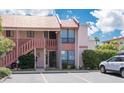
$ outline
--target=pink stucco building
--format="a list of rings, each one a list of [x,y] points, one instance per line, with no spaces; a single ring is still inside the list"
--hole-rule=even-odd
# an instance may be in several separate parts
[[[45,68],[43,69],[50,68],[57,68],[62,69],[64,65],[65,64],[72,65],[77,69],[78,69],[83,66],[82,57],[81,55],[83,51],[89,47],[87,30],[88,28],[88,24],[82,25],[81,26],[76,18],[74,18],[67,20],[60,20],[58,16],[27,16],[7,15],[3,15],[2,17],[1,15],[2,21],[2,25],[4,29],[4,35],[9,38],[15,41],[16,47],[11,51],[4,56],[0,61],[0,66],[7,66],[13,63],[14,62],[18,62],[18,60],[19,56],[24,55],[32,51],[34,53],[35,57],[35,68]]]

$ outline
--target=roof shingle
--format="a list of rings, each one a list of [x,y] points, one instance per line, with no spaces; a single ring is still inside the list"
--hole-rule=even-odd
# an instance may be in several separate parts
[[[67,27],[72,28],[78,28],[78,24],[72,19],[68,20],[61,20],[61,27],[64,28],[69,28]]]
[[[60,25],[56,16],[25,16],[11,15],[3,15],[2,17],[1,15],[2,21],[3,28],[4,27],[17,27],[32,28],[60,28]]]

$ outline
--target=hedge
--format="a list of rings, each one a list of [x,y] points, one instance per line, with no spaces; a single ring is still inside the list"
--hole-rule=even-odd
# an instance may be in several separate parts
[[[29,54],[24,55],[20,57],[19,58],[19,68],[22,69],[33,69],[34,67],[34,54],[29,53]]]
[[[62,64],[62,68],[65,69],[74,69],[75,67],[75,65],[73,64],[68,64],[67,62],[63,62]]]
[[[9,68],[1,67],[0,68],[0,79],[6,76],[9,76],[12,72]]]
[[[83,54],[82,52],[82,57],[85,70],[86,69],[98,69],[99,67],[100,62],[106,60],[111,57],[117,54],[117,51],[111,50],[84,50]]]

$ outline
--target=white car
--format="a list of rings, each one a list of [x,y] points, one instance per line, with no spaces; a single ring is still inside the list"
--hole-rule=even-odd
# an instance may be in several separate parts
[[[115,56],[105,61],[101,62],[99,66],[100,70],[102,73],[106,73],[108,71],[119,72],[124,79],[124,55],[118,55],[116,56]]]

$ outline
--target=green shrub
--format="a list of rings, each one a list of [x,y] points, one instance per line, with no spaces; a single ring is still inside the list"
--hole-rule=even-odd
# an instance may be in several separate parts
[[[19,65],[20,69],[30,69],[34,68],[34,60],[35,62],[34,58],[34,54],[29,53],[29,54],[24,55],[20,57],[19,58]]]
[[[114,44],[113,43],[109,44],[106,43],[106,44],[99,45],[97,48],[97,49],[104,50],[116,50],[117,51],[118,50],[118,46],[117,46]]]
[[[1,67],[0,68],[0,78],[2,78],[6,76],[9,76],[12,72],[9,68]]]
[[[124,46],[120,46],[119,49],[120,50],[124,50]]]
[[[63,69],[67,69],[68,64],[66,63],[62,63],[62,67]]]
[[[83,54],[82,52],[82,57],[85,70],[86,69],[98,69],[99,67],[100,62],[106,60],[111,57],[115,55],[116,55],[117,52],[113,50],[84,50]]]
[[[67,62],[63,62],[65,63],[62,63],[62,68],[65,69],[74,69],[75,67],[75,65],[73,64],[68,64]]]
[[[0,55],[4,54],[3,53],[11,51],[15,45],[15,43],[11,40],[3,36],[0,36]]]

